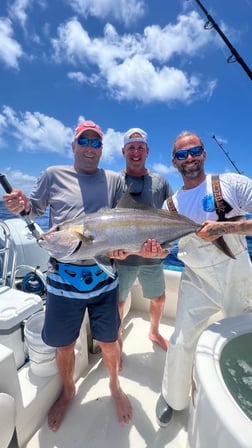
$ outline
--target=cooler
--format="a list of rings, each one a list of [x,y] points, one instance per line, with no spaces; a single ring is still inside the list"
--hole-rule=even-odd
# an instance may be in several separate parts
[[[20,291],[3,285],[0,289],[0,343],[11,349],[14,353],[17,368],[21,367],[25,361],[25,347],[23,331],[23,320],[26,319],[34,313],[43,309],[43,303],[41,297],[37,295]]]

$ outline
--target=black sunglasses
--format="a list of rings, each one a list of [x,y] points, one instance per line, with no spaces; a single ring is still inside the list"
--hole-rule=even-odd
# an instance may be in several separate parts
[[[189,149],[185,149],[179,150],[176,152],[175,152],[173,156],[178,160],[185,160],[187,159],[189,154],[193,157],[196,157],[201,156],[204,150],[205,149],[201,146],[197,146]]]

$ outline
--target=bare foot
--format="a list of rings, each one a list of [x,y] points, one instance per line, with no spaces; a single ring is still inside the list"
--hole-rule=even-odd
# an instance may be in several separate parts
[[[53,405],[49,411],[48,416],[48,425],[50,429],[54,432],[56,432],[59,428],[63,420],[71,402],[74,397],[75,393],[74,389],[73,392],[67,397],[63,392],[61,395],[56,401]]]
[[[153,334],[149,333],[149,338],[152,342],[156,343],[165,351],[167,351],[169,343],[169,341],[161,336],[158,332],[158,334]]]
[[[119,388],[114,392],[113,393],[111,389],[112,398],[114,399],[118,420],[121,425],[125,425],[126,424],[132,419],[133,411],[131,404],[126,394],[122,391],[120,387]]]

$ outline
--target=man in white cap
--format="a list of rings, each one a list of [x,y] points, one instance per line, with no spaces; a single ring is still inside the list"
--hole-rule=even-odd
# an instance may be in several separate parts
[[[124,308],[124,304],[127,297],[134,282],[138,278],[142,288],[144,297],[150,300],[150,327],[149,338],[166,351],[168,346],[168,342],[159,332],[159,325],[163,312],[165,301],[165,286],[162,259],[159,254],[157,258],[152,255],[148,258],[137,255],[130,255],[123,259],[123,253],[121,259],[116,260],[118,264],[119,284],[119,312],[121,319],[121,325],[118,339],[121,350],[120,368],[122,368],[122,328]],[[124,144],[122,152],[126,162],[126,167],[121,173],[124,184],[124,190],[128,189],[135,200],[152,207],[161,208],[165,199],[172,194],[172,190],[169,184],[163,177],[156,173],[151,172],[145,165],[149,150],[147,133],[143,130],[139,128],[132,128],[127,131],[124,136]],[[167,255],[167,251],[162,252],[163,259]]]

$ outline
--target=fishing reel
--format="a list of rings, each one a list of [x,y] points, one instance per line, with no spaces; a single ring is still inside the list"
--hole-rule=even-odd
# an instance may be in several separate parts
[[[45,281],[41,276],[41,272],[40,275],[35,271],[27,273],[23,279],[22,278],[21,286],[21,290],[27,293],[31,293],[39,295],[39,296],[43,296],[46,292],[46,286]]]

